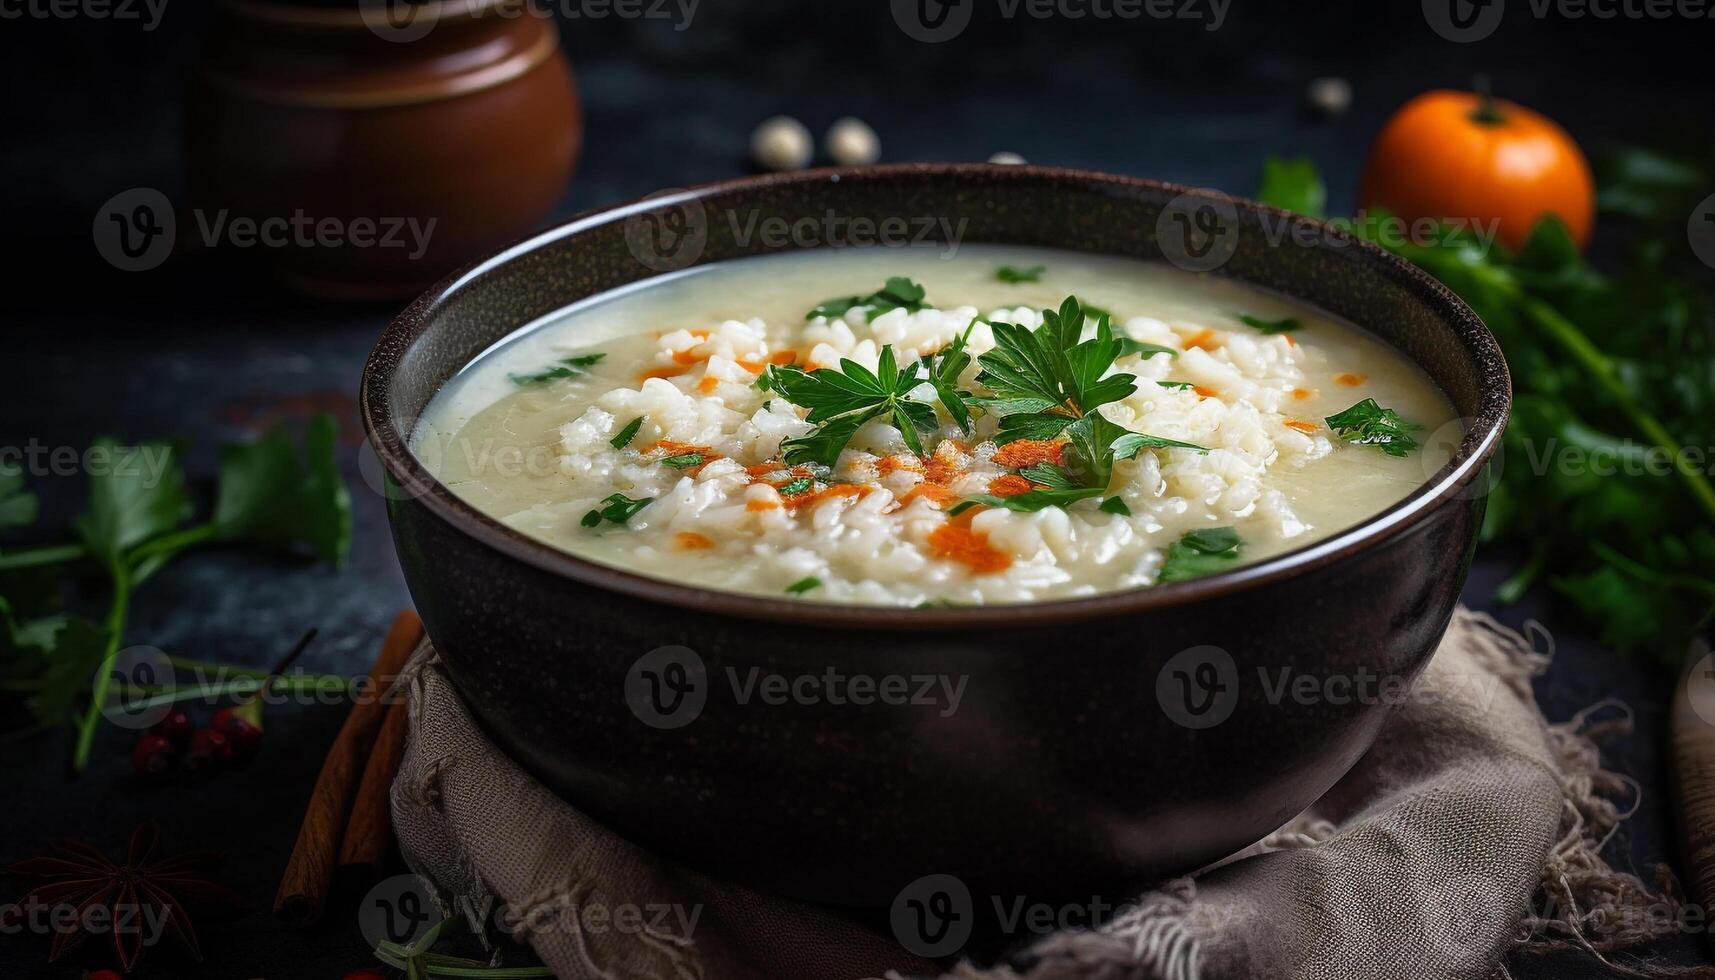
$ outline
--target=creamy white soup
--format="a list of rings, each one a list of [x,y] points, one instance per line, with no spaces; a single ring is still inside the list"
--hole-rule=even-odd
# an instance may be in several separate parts
[[[718,264],[595,298],[527,326],[471,363],[433,399],[413,438],[413,451],[461,498],[521,532],[592,561],[707,588],[825,601],[912,606],[1026,602],[1143,587],[1216,573],[1302,546],[1367,519],[1403,498],[1447,461],[1454,409],[1421,370],[1378,340],[1312,307],[1238,283],[1150,263],[1050,250],[968,245],[950,256],[928,249],[821,250]]]

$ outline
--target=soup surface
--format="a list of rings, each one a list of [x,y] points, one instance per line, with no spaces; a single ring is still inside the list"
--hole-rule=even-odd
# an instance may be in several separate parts
[[[969,245],[950,255],[924,248],[822,250],[718,264],[592,299],[524,328],[473,362],[436,396],[413,435],[413,450],[457,495],[523,533],[599,563],[709,588],[840,602],[909,605],[1004,603],[1080,596],[1208,575],[1301,546],[1360,522],[1403,498],[1443,465],[1457,439],[1451,404],[1418,368],[1377,340],[1308,306],[1233,281],[1130,260],[1039,249]]]

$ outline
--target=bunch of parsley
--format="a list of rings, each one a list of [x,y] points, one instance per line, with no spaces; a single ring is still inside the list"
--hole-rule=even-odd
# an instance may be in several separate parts
[[[304,551],[330,562],[343,562],[349,551],[351,531],[350,499],[333,457],[336,423],[324,414],[308,423],[300,446],[285,429],[274,429],[252,443],[224,447],[212,513],[202,522],[190,522],[194,508],[176,446],[161,443],[121,446],[106,439],[96,444],[106,465],[90,467],[87,507],[71,524],[75,540],[56,545],[0,550],[0,691],[23,696],[41,726],[73,725],[76,735],[73,770],[85,769],[113,679],[110,668],[122,647],[132,593],[174,558],[199,545],[236,544]],[[100,623],[62,610],[58,600],[73,572],[93,566],[107,578],[107,611]],[[0,530],[21,530],[34,525],[39,503],[16,467],[0,471]],[[232,691],[200,686],[152,692],[163,700],[218,697]],[[180,665],[207,669],[221,666],[173,658]],[[248,676],[240,684],[253,691],[256,678]]]
[[[1715,423],[1715,276],[1691,251],[1686,222],[1715,184],[1715,160],[1630,149],[1598,160],[1599,205],[1605,231],[1618,230],[1607,275],[1582,258],[1559,220],[1542,220],[1516,254],[1450,228],[1428,243],[1403,243],[1373,233],[1388,216],[1371,214],[1353,230],[1376,239],[1434,275],[1470,304],[1500,340],[1513,375],[1515,403],[1488,502],[1483,541],[1512,543],[1523,552],[1522,567],[1499,589],[1498,600],[1512,602],[1540,581],[1581,610],[1605,641],[1621,649],[1649,651],[1676,664],[1688,638],[1715,614]],[[1325,196],[1315,169],[1303,161],[1268,161],[1262,199],[1317,216]]]

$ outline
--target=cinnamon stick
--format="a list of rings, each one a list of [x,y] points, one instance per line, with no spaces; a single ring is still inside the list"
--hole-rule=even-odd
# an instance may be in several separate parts
[[[392,832],[390,801],[392,784],[400,766],[405,752],[408,723],[408,710],[402,702],[388,707],[383,725],[370,753],[343,838],[338,863],[340,869],[356,868],[368,871],[379,868],[385,859]]]
[[[360,698],[348,715],[323,764],[275,902],[275,913],[292,924],[306,925],[318,919],[333,881],[341,841],[364,772],[363,758],[374,743],[388,711],[380,695],[389,688],[424,635],[421,621],[413,611],[405,610],[396,617],[369,676],[368,697]]]

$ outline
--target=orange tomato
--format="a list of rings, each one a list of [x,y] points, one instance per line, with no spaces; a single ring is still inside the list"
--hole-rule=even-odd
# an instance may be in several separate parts
[[[1408,221],[1424,218],[1476,224],[1479,232],[1498,224],[1498,238],[1506,247],[1519,248],[1538,219],[1553,213],[1564,222],[1579,248],[1587,242],[1594,219],[1595,189],[1588,162],[1570,135],[1553,121],[1530,109],[1483,94],[1442,90],[1425,93],[1408,102],[1388,122],[1375,142],[1360,183],[1360,203],[1367,208],[1381,207]]]

